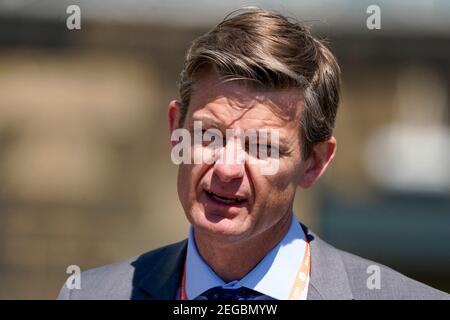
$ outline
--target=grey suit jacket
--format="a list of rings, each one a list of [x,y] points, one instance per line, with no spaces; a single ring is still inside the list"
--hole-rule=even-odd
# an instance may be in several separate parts
[[[323,241],[319,237],[302,225],[306,235],[310,242],[311,256],[311,276],[308,289],[307,300],[336,299],[441,299],[450,300],[450,295],[420,283],[376,262],[370,261],[337,249]],[[187,239],[183,241],[166,246],[125,261],[81,272],[81,289],[74,289],[70,290],[64,285],[57,299],[108,299],[171,300],[176,298],[176,293],[181,281],[187,246]],[[379,288],[368,289],[367,280],[372,274],[366,270],[373,265],[378,267],[381,282]]]

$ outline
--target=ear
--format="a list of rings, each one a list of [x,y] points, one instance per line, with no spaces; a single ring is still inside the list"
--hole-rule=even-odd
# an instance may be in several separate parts
[[[176,145],[176,141],[172,141],[171,138],[172,134],[175,129],[179,128],[179,122],[181,114],[181,104],[178,100],[173,100],[169,103],[168,108],[168,120],[169,136],[169,140],[172,146]]]
[[[302,174],[299,181],[299,186],[306,189],[312,186],[319,178],[325,171],[328,166],[331,162],[334,157],[336,150],[337,141],[332,135],[328,140],[321,142],[315,144],[311,153],[307,160],[305,161]]]

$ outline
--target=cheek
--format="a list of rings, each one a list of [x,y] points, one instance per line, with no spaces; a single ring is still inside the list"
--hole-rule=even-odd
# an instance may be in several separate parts
[[[257,166],[249,166],[249,175],[254,187],[254,193],[256,197],[256,202],[260,202],[263,206],[276,206],[280,202],[285,202],[293,197],[297,184],[296,182],[298,173],[293,164],[289,162],[284,162],[281,160],[276,174],[266,175],[261,174],[261,169]],[[270,201],[266,200],[270,199]]]
[[[178,171],[178,179],[177,183],[178,187],[178,194],[184,207],[189,201],[190,196],[194,190],[193,189],[195,177],[195,171],[192,165],[180,164]]]
[[[187,176],[189,171],[185,169],[186,165],[181,164],[183,165],[179,165],[178,172],[177,183],[177,187],[178,195],[181,205],[186,209],[188,195],[189,193],[189,186],[187,183],[189,180]]]
[[[179,197],[183,204],[191,202],[195,200],[197,196],[197,190],[200,183],[207,169],[204,165],[180,164],[178,171],[178,181],[177,181]]]

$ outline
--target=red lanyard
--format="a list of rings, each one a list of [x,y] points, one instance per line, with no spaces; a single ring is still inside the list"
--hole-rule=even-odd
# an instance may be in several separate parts
[[[186,260],[185,262],[183,272],[182,280],[181,285],[180,296],[180,300],[187,300],[186,287],[185,289],[186,275]]]
[[[306,240],[305,250],[301,265],[297,273],[289,295],[289,300],[298,300],[305,289],[306,285],[309,280],[310,269],[311,265],[310,260],[310,253],[309,242]],[[184,267],[181,284],[180,296],[180,300],[187,300],[186,287],[186,261]]]

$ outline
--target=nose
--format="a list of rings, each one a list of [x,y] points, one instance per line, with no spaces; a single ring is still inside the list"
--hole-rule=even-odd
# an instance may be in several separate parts
[[[225,182],[229,182],[233,180],[234,179],[238,179],[243,177],[244,173],[244,164],[225,164],[227,163],[222,164],[216,163],[214,166],[214,174],[218,176],[221,181]]]
[[[234,141],[229,141],[224,147],[221,152],[221,154],[217,160],[214,164],[213,171],[221,181],[225,182],[229,182],[234,179],[238,179],[244,177],[245,167],[245,156],[244,152],[238,143]]]

